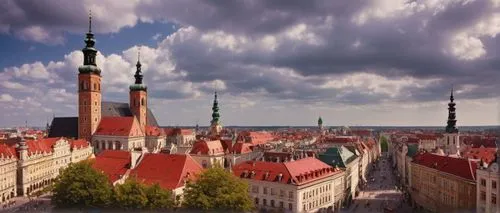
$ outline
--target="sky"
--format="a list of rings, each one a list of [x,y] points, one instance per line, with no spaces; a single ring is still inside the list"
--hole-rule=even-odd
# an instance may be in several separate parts
[[[77,94],[76,89],[77,69],[83,62],[83,40],[88,29],[88,13],[92,10],[92,30],[95,34],[98,52],[97,63],[102,70],[103,101],[128,102],[128,86],[132,83],[139,49],[148,91],[149,105],[161,125],[209,125],[214,90],[218,91],[222,125],[316,125],[319,115],[326,126],[388,125],[407,126],[446,126],[450,89],[454,87],[458,126],[483,125],[498,125],[500,118],[500,0],[358,0],[342,1],[320,0],[235,0],[231,1],[209,0],[87,0],[76,1],[55,0],[3,0],[0,9],[0,127],[25,125],[43,126],[55,116],[77,116]]]

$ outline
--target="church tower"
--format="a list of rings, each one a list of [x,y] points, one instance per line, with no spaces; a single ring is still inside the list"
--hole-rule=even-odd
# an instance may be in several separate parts
[[[128,88],[130,89],[129,102],[130,108],[133,114],[138,120],[142,130],[145,131],[147,123],[147,86],[143,84],[142,66],[140,62],[140,53],[138,53],[138,60],[136,64],[136,71],[134,76],[135,78],[135,83]]]
[[[211,135],[214,136],[219,135],[222,129],[219,118],[220,118],[218,103],[217,98],[217,92],[215,92],[213,105],[212,110],[213,111],[212,116],[210,132]]]
[[[448,104],[448,118],[447,125],[445,129],[444,137],[445,149],[446,153],[451,155],[455,154],[459,154],[460,143],[459,140],[459,132],[457,128],[456,127],[456,114],[455,109],[456,111],[454,100],[453,92],[453,88],[452,88],[450,96],[450,101]]]
[[[318,120],[318,126],[319,130],[323,130],[323,122],[321,116],[320,116]]]
[[[91,30],[91,15],[89,15],[89,31],[86,35],[85,41],[86,45],[82,50],[84,57],[84,64],[78,68],[79,72],[78,77],[79,114],[78,123],[78,137],[89,140],[95,131],[101,119],[101,102],[102,98],[101,93],[101,71],[96,64],[96,59],[97,49],[94,48],[95,42],[94,35]]]

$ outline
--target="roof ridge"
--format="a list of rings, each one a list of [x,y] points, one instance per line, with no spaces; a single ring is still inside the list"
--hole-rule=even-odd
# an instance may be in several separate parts
[[[184,157],[184,160],[181,172],[180,171],[179,177],[177,177],[178,182],[177,182],[176,186],[178,186],[182,183],[180,182],[183,181],[182,175],[183,175],[186,169],[187,160],[187,156],[189,156],[185,154],[183,155],[178,155]]]

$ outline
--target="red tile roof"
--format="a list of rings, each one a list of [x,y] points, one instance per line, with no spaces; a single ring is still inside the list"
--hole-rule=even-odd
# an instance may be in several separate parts
[[[343,171],[337,170],[315,158],[310,157],[290,162],[279,163],[259,161],[248,161],[236,165],[232,168],[233,174],[241,178],[245,178],[263,181],[275,182],[285,184],[300,185],[308,183],[342,172]]]
[[[352,129],[351,128],[350,133],[353,135],[357,136],[368,137],[372,136],[372,132],[371,130],[361,129]]]
[[[220,140],[207,141],[203,140],[199,140],[194,143],[192,148],[190,154],[212,155],[215,155],[224,154],[224,149],[222,145]]]
[[[419,140],[437,140],[438,138],[438,136],[434,134],[418,134],[416,135]]]
[[[496,138],[490,137],[478,137],[480,136],[473,137],[475,136],[470,137],[464,136],[463,140],[463,144],[464,143],[473,147],[474,148],[478,148],[482,146],[488,148],[496,148]]]
[[[160,128],[156,126],[148,126],[150,125],[146,126],[145,133],[146,131],[146,136],[164,136],[166,135],[164,131]]]
[[[116,150],[104,150],[98,155],[96,157],[93,162],[92,167],[97,170],[103,172],[108,178],[111,183],[115,182],[119,179],[126,173],[130,166],[131,157],[131,153],[126,151]]]
[[[253,145],[249,143],[238,142],[234,144],[232,151],[236,154],[242,154],[251,153]]]
[[[26,143],[28,147],[28,155],[31,155],[37,153],[49,153],[53,152],[53,147],[56,143],[59,140],[63,138],[41,138],[43,139],[33,140],[27,140]]]
[[[460,177],[464,178],[470,181],[475,181],[476,172],[477,164],[468,160],[469,159],[451,157],[432,154],[427,152],[423,152],[416,155],[413,160],[414,163],[430,168],[431,168],[450,174]]]
[[[243,141],[248,143],[252,143],[254,145],[264,144],[274,139],[274,137],[271,133],[267,132],[261,132],[247,131],[243,131],[238,133],[238,141]]]
[[[146,184],[153,184],[157,183],[164,189],[172,190],[179,187],[184,186],[184,180],[194,178],[198,174],[202,172],[202,168],[193,158],[188,155],[172,154],[146,154],[138,166],[131,171],[130,177],[135,177]]]
[[[75,140],[70,140],[70,143],[71,149],[76,149],[74,148],[78,149],[85,148],[91,145],[90,144],[90,143],[84,139],[79,139]]]
[[[338,137],[332,136],[334,137],[329,136],[331,137],[322,137],[320,143],[351,143],[359,141],[357,137]]]
[[[17,158],[17,154],[15,148],[11,146],[4,144],[0,144],[0,158],[4,157],[5,158],[11,157],[16,158]]]
[[[173,128],[162,128],[166,135],[167,136],[174,136],[175,133],[175,129]]]
[[[124,136],[144,136],[144,135],[135,117],[103,117],[100,122],[98,128],[94,134],[97,135]]]
[[[496,148],[487,148],[481,147],[479,148],[467,148],[462,154],[462,155],[464,158],[475,159],[481,160],[486,163],[489,164],[495,160],[496,156]]]

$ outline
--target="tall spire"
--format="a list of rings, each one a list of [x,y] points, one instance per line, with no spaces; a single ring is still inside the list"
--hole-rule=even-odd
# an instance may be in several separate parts
[[[218,104],[217,97],[217,91],[215,91],[214,98],[213,106],[212,109],[213,113],[212,114],[212,119],[211,124],[219,124],[219,119],[220,117]]]
[[[96,50],[94,46],[95,44],[95,40],[94,35],[91,28],[92,26],[92,18],[90,10],[89,13],[89,30],[84,41],[85,41],[86,45],[82,50],[82,51],[84,55],[84,62],[83,66],[79,67],[79,72],[82,73],[92,73],[99,74],[99,76],[101,71],[96,65],[96,60],[97,48]]]
[[[143,77],[142,70],[141,71],[142,64],[140,62],[140,49],[139,47],[138,53],[138,57],[136,65],[136,72],[134,76],[135,78],[135,84],[142,84]]]
[[[456,111],[454,100],[453,91],[453,87],[452,87],[450,95],[450,101],[448,104],[448,119],[446,129],[445,129],[447,133],[458,133],[458,129],[456,127],[456,114],[455,109]]]
[[[92,17],[91,10],[89,10],[89,33],[92,33],[91,27],[92,23]]]

